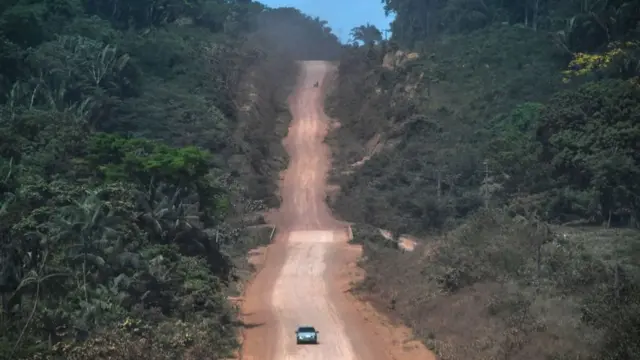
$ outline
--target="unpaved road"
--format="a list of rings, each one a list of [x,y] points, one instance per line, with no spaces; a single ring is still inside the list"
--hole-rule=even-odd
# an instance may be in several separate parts
[[[290,156],[289,168],[284,172],[280,186],[281,208],[268,215],[268,221],[278,227],[278,235],[274,243],[267,250],[265,264],[247,289],[243,306],[244,338],[241,358],[245,360],[402,360],[420,359],[426,360],[431,358],[405,353],[397,357],[387,347],[389,336],[371,325],[373,316],[363,319],[356,306],[352,305],[339,281],[341,268],[346,262],[346,225],[334,219],[325,201],[326,191],[326,177],[330,164],[330,151],[323,141],[327,133],[328,121],[323,111],[324,89],[327,74],[333,70],[330,63],[318,61],[301,62],[298,88],[289,101],[293,119],[284,145]],[[296,346],[294,332],[298,325],[310,325],[318,328],[320,345]],[[312,86],[317,80],[321,83],[318,88]]]

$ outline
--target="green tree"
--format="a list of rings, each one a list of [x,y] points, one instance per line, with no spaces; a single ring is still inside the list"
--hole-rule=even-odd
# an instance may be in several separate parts
[[[540,186],[541,177],[545,173],[543,167],[538,164],[541,148],[535,137],[535,132],[538,127],[538,122],[545,105],[538,103],[525,103],[518,106],[508,115],[496,117],[489,127],[490,139],[488,145],[487,154],[490,161],[489,166],[500,174],[505,182],[505,190],[509,193],[528,191],[533,191]]]
[[[383,39],[381,31],[373,25],[367,23],[367,24],[356,27],[352,29],[350,33],[351,41],[356,42],[362,42],[365,44],[374,44],[379,43]]]
[[[173,148],[162,143],[140,138],[126,138],[115,134],[97,133],[89,139],[88,149],[89,153],[87,158],[92,166],[102,174],[109,181],[122,180],[134,180],[143,186],[152,185],[163,182],[176,186],[186,186],[195,183],[209,172],[211,156],[208,152],[195,147]]]
[[[640,175],[640,158],[635,147],[640,138],[640,126],[633,118],[640,109],[640,89],[633,83],[617,80],[604,81],[586,84],[576,91],[567,91],[556,95],[542,113],[538,130],[538,137],[544,147],[540,161],[549,162],[552,166],[552,177],[557,179],[557,186],[593,193],[598,206],[590,215],[595,219],[609,223],[627,222],[631,219],[637,219],[638,214],[633,209],[638,209],[640,189],[634,178]]]

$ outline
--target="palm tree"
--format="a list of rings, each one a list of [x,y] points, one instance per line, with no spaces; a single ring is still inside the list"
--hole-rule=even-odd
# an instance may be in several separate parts
[[[72,263],[82,258],[83,289],[86,301],[88,301],[87,280],[87,266],[92,264],[99,269],[103,268],[106,262],[103,257],[103,251],[112,239],[116,237],[118,233],[117,228],[121,221],[119,217],[115,216],[111,210],[107,210],[104,202],[99,198],[100,190],[93,190],[81,201],[76,201],[71,205],[62,209],[62,214],[56,221],[61,230],[61,238],[70,238],[72,242],[68,249],[67,257]]]
[[[178,188],[174,190],[172,194],[167,194],[171,190],[164,184],[159,184],[155,190],[146,193],[142,192],[137,193],[138,206],[143,210],[136,215],[143,225],[141,226],[152,234],[159,240],[164,243],[168,243],[176,241],[181,231],[193,229],[197,229],[201,230],[203,226],[200,220],[202,214],[198,209],[197,195],[190,194],[186,189]]]
[[[351,38],[353,43],[362,42],[365,44],[373,44],[381,42],[383,38],[382,32],[375,26],[368,23],[365,25],[363,25],[353,28],[350,33]]]

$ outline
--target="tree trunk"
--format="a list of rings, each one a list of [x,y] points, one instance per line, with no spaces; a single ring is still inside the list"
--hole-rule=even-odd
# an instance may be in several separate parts
[[[537,276],[538,280],[540,279],[541,267],[541,258],[542,238],[539,236],[537,236],[536,253],[536,258]]]
[[[442,191],[441,184],[442,186],[441,171],[439,170],[437,170],[437,201],[440,202],[441,200],[441,195]]]
[[[534,5],[532,21],[532,26],[534,30],[537,30],[538,23],[538,19],[539,5],[540,0],[534,0]]]

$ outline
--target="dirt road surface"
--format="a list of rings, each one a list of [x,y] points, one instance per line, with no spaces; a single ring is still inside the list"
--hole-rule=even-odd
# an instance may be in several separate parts
[[[417,355],[413,352],[401,349],[389,349],[389,342],[393,337],[371,324],[373,317],[364,318],[350,295],[345,294],[343,274],[348,262],[355,258],[347,256],[347,226],[333,218],[325,202],[327,173],[330,165],[330,150],[323,142],[329,122],[323,112],[324,88],[327,74],[334,70],[330,62],[308,61],[300,64],[300,75],[297,89],[289,101],[293,119],[284,145],[290,156],[290,165],[283,174],[280,186],[281,208],[267,216],[268,222],[277,226],[278,234],[274,244],[268,247],[264,265],[247,289],[243,306],[243,319],[245,327],[241,359],[246,360],[427,360],[432,358],[427,351]],[[319,330],[319,344],[300,346],[295,343],[295,331],[298,325],[310,325]],[[319,87],[312,86],[317,80]],[[404,344],[395,344],[399,348]]]

